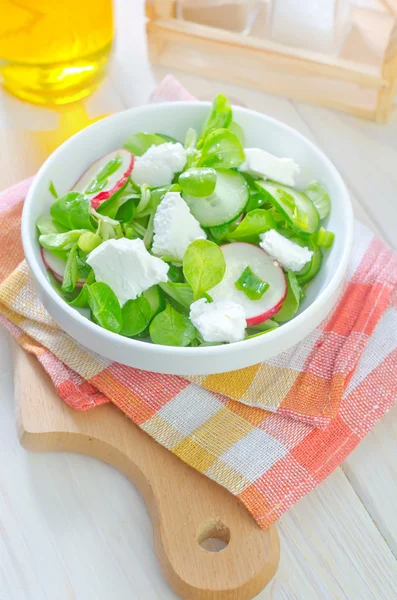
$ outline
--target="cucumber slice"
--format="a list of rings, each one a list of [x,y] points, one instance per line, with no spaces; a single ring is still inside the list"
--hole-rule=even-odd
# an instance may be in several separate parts
[[[296,279],[300,285],[304,285],[313,279],[321,269],[323,257],[320,247],[314,244],[311,239],[305,239],[292,233],[291,231],[283,230],[282,233],[292,241],[300,245],[300,246],[309,248],[313,253],[311,261],[306,264],[301,271],[295,273]]]
[[[331,206],[331,201],[328,193],[326,189],[322,183],[316,180],[312,180],[305,189],[304,192],[309,198],[313,203],[318,213],[321,220],[328,216],[330,212]]]
[[[284,217],[294,230],[299,233],[310,234],[315,232],[319,224],[319,215],[311,200],[303,193],[290,187],[266,180],[255,181],[255,185],[261,190],[266,192],[270,201]],[[302,215],[308,216],[306,220],[302,219]]]
[[[243,213],[249,197],[249,193],[248,186],[243,176],[235,170],[217,170],[217,181],[214,193],[207,197],[196,197],[185,194],[182,194],[192,213],[202,226],[209,227],[222,225],[233,222]]]

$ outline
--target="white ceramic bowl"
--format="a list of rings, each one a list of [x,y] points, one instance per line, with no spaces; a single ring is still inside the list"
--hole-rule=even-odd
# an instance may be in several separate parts
[[[50,284],[41,258],[35,224],[38,217],[48,213],[52,198],[48,190],[49,182],[53,181],[58,192],[62,194],[69,190],[87,168],[102,155],[121,146],[131,133],[142,131],[164,133],[182,141],[189,126],[199,130],[210,109],[210,103],[182,102],[144,106],[121,112],[98,122],[75,135],[56,150],[47,160],[38,173],[30,189],[25,203],[22,220],[22,238],[26,258],[35,280],[40,298],[50,314],[68,334],[86,347],[112,360],[141,369],[173,374],[206,374],[223,372],[253,365],[284,351],[301,340],[323,320],[335,304],[347,269],[352,244],[353,222],[352,208],[346,186],[334,166],[320,150],[297,131],[272,118],[240,107],[234,107],[234,118],[245,130],[247,147],[260,147],[279,156],[292,157],[302,167],[298,185],[303,185],[313,178],[321,180],[327,188],[332,200],[332,211],[326,226],[336,233],[334,245],[327,255],[320,273],[310,285],[298,315],[294,319],[268,334],[233,344],[210,347],[183,348],[162,346],[126,338],[103,329],[69,306],[59,297]]]

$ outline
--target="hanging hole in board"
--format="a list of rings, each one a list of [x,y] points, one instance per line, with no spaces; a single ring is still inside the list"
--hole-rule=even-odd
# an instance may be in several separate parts
[[[200,546],[205,550],[211,552],[219,552],[225,549],[228,545],[230,541],[230,530],[221,520],[211,520],[203,523],[198,527],[197,540]]]

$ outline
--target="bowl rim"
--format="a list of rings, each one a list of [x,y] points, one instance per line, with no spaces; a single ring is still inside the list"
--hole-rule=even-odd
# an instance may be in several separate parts
[[[37,237],[30,234],[30,220],[37,188],[42,175],[50,163],[56,162],[59,155],[70,145],[74,144],[77,139],[85,137],[87,133],[102,127],[103,123],[125,119],[131,113],[138,114],[142,112],[160,110],[165,107],[169,108],[185,106],[192,108],[204,106],[210,107],[213,103],[200,101],[177,101],[145,105],[124,110],[104,118],[79,131],[64,142],[47,158],[37,173],[25,199],[22,215],[21,228],[23,249],[27,263],[37,283],[58,307],[83,326],[87,327],[95,335],[101,335],[104,341],[115,343],[126,350],[140,350],[145,343],[145,350],[159,357],[165,353],[174,354],[176,358],[183,355],[198,359],[206,354],[226,356],[241,349],[253,350],[265,343],[275,342],[312,318],[319,309],[327,303],[338,289],[346,273],[352,249],[354,224],[352,205],[347,187],[338,171],[332,162],[315,144],[294,128],[268,115],[241,106],[232,106],[235,113],[254,115],[259,118],[275,124],[276,126],[297,137],[311,148],[315,153],[320,154],[340,190],[343,197],[342,207],[344,220],[346,224],[346,237],[342,257],[327,286],[304,311],[282,325],[277,329],[269,332],[265,335],[228,344],[200,347],[183,347],[159,345],[125,337],[107,330],[92,322],[64,301],[56,292],[43,272],[34,252]]]

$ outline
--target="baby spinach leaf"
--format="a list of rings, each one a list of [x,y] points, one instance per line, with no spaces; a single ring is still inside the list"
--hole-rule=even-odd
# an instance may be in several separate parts
[[[184,278],[183,273],[181,268],[176,266],[172,264],[169,265],[168,276],[169,280],[174,283],[182,283],[184,282]]]
[[[102,282],[97,282],[87,287],[88,304],[92,312],[93,318],[103,328],[116,333],[119,333],[122,327],[122,311],[117,297],[111,288],[106,284]]]
[[[211,195],[215,189],[217,179],[217,175],[215,170],[211,168],[192,168],[183,172],[179,177],[178,182],[183,192],[196,197],[206,197]]]
[[[75,292],[71,293],[64,292],[62,289],[62,284],[57,280],[49,269],[47,269],[47,275],[50,283],[52,287],[60,297],[64,300],[69,303],[75,298]]]
[[[199,239],[193,242],[188,246],[183,259],[183,271],[185,278],[192,288],[194,293],[194,298],[197,299],[220,282],[223,278],[226,268],[224,256],[218,245],[211,241]]]
[[[89,308],[88,299],[88,294],[87,290],[88,286],[89,286],[95,282],[95,276],[92,269],[87,278],[85,283],[76,297],[71,301],[69,301],[69,304],[74,307],[85,308]]]
[[[81,279],[86,279],[92,271],[91,267],[87,263],[86,261],[88,254],[84,252],[79,248],[78,247],[76,257],[77,261],[78,271],[78,278]]]
[[[122,320],[123,322],[121,331],[121,335],[132,337],[140,333],[146,329],[150,322],[152,315],[152,309],[147,299],[142,295],[134,300],[127,301],[122,308]]]
[[[242,146],[244,147],[245,145],[245,134],[242,127],[239,125],[234,121],[232,121],[228,127],[228,129],[234,133],[239,140]]]
[[[247,266],[236,281],[235,286],[238,290],[243,291],[249,299],[254,300],[259,300],[270,287],[268,283],[264,281],[255,274],[249,266]]]
[[[83,194],[71,191],[53,202],[50,208],[50,213],[55,222],[71,230],[76,229],[84,229],[93,230],[90,214],[91,205],[88,197]]]
[[[73,292],[76,286],[78,276],[77,253],[77,245],[75,244],[70,251],[67,259],[66,264],[62,285],[62,291],[67,292]]]
[[[151,318],[152,318],[161,311],[165,309],[166,304],[163,292],[159,286],[160,285],[154,285],[149,288],[143,292],[143,296],[148,302],[150,306],[151,310]]]
[[[197,148],[201,148],[206,137],[213,131],[217,129],[225,129],[229,127],[232,121],[232,107],[227,97],[219,93],[214,99],[211,112],[205,122],[199,139],[197,144]]]
[[[117,217],[119,212],[120,208],[131,201],[135,202],[139,201],[140,195],[134,190],[129,183],[120,190],[114,194],[108,199],[102,202],[97,209],[97,213],[106,216],[113,219]]]
[[[180,141],[174,137],[161,133],[156,133],[157,136],[161,137],[164,141],[165,142],[176,143],[180,143]]]
[[[211,167],[215,169],[229,169],[237,167],[243,163],[245,159],[244,151],[242,146],[236,135],[227,129],[217,129],[208,135],[203,145],[197,167]]]
[[[39,243],[45,248],[51,251],[61,251],[70,249],[85,231],[86,230],[73,230],[68,232],[60,233],[50,233],[39,236]]]
[[[246,329],[246,335],[245,339],[251,339],[265,334],[278,328],[279,324],[275,321],[270,319],[257,326]]]
[[[248,202],[246,206],[246,213],[257,208],[271,208],[272,205],[269,201],[267,193],[261,188],[255,185],[255,181],[253,177],[245,173],[243,175],[248,184],[249,194],[249,198]]]
[[[220,225],[218,226],[214,226],[209,228],[209,231],[214,240],[219,243],[227,237],[227,235],[234,225],[230,223],[227,224]]]
[[[54,184],[52,180],[51,180],[49,184],[49,191],[54,198],[57,199],[59,196],[57,192]]]
[[[40,234],[43,235],[51,233],[61,233],[66,231],[66,229],[54,222],[54,221],[50,215],[43,215],[37,219],[36,223],[36,227],[38,228]]]
[[[165,294],[176,301],[184,311],[189,311],[191,305],[194,301],[194,296],[193,291],[190,285],[186,283],[176,283],[169,281],[165,283],[160,283],[159,285]]]
[[[158,146],[164,144],[166,140],[161,136],[157,134],[145,133],[140,133],[132,134],[127,140],[124,145],[124,148],[128,150],[135,156],[142,156],[148,149],[154,145]]]
[[[298,310],[301,298],[301,289],[298,283],[297,279],[295,275],[292,271],[288,271],[287,276],[287,284],[288,286],[287,295],[279,312],[275,315],[274,320],[281,323],[289,320],[295,315]]]
[[[270,211],[262,209],[254,209],[246,214],[246,215],[237,228],[232,231],[228,234],[227,239],[231,241],[242,241],[256,244],[259,240],[259,235],[276,227],[276,223]]]
[[[151,323],[149,329],[151,339],[154,343],[169,346],[177,346],[186,347],[196,338],[196,330],[188,317],[178,312],[168,304],[166,309],[158,314]]]
[[[85,191],[86,194],[94,194],[98,193],[103,190],[106,186],[108,182],[110,176],[114,174],[120,167],[122,165],[122,161],[121,157],[117,154],[114,158],[109,161],[99,172],[94,179],[89,185]]]

